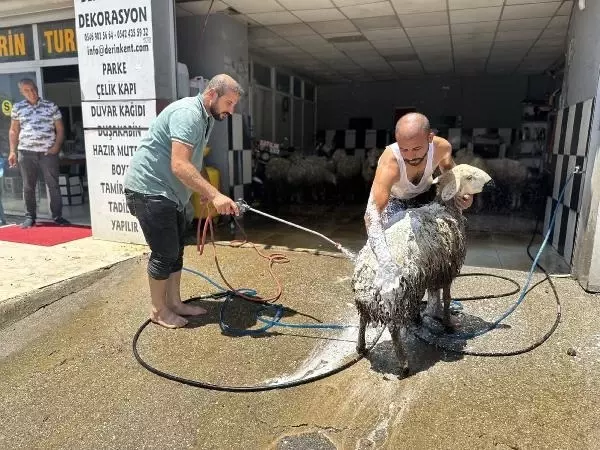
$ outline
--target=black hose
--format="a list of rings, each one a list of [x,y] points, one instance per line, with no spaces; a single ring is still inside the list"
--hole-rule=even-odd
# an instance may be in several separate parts
[[[370,352],[378,342],[386,328],[381,329],[373,343],[364,354],[357,355],[351,360],[326,372],[301,379],[268,385],[240,386],[219,385],[203,381],[184,378],[155,368],[141,358],[137,349],[137,344],[142,331],[152,322],[148,319],[138,329],[133,339],[133,353],[137,361],[150,372],[167,379],[191,386],[212,390],[231,392],[259,392],[294,387],[306,384],[326,378],[338,373],[354,365]],[[491,357],[501,357],[517,355],[528,352],[542,345],[555,331],[561,321],[561,306],[559,296],[551,277],[538,261],[537,266],[545,275],[544,279],[536,283],[526,291],[525,296],[542,283],[548,281],[555,297],[557,306],[556,318],[551,328],[543,337],[527,347],[518,350],[505,352],[483,352],[453,349],[427,339],[417,333],[414,334],[424,342],[437,348],[448,352],[472,356]],[[459,274],[458,277],[477,276],[486,276],[505,280],[511,282],[516,286],[514,290],[508,293],[458,298],[453,300],[467,301],[507,297],[518,293],[521,288],[517,282],[510,278],[504,276],[484,273],[471,273],[467,274]],[[527,253],[530,258],[535,261],[530,252],[530,248],[535,238],[540,220],[538,216],[533,234],[527,248]],[[198,298],[221,298],[230,294],[226,292],[205,296]]]
[[[152,366],[141,358],[137,349],[138,340],[142,332],[151,322],[149,319],[143,323],[137,331],[133,339],[133,353],[137,361],[150,372],[167,379],[191,386],[211,390],[231,392],[259,392],[294,387],[323,379],[338,373],[352,366],[362,359],[371,351],[378,342],[386,328],[382,327],[373,343],[367,349],[365,354],[360,354],[356,356],[351,360],[337,367],[323,373],[315,375],[302,379],[268,385],[242,386],[237,386],[219,385],[203,381],[189,379],[165,372]],[[197,298],[218,298],[217,296],[211,295]],[[217,294],[220,298],[227,294]]]
[[[133,339],[133,352],[134,356],[139,363],[150,372],[167,379],[191,386],[212,390],[232,392],[257,392],[294,387],[323,379],[338,373],[352,366],[362,359],[371,351],[378,342],[386,328],[382,328],[371,345],[367,350],[364,355],[358,355],[351,360],[329,371],[316,375],[298,380],[291,381],[269,385],[237,386],[219,385],[203,381],[184,378],[161,370],[154,367],[142,359],[137,348],[138,341],[141,334],[151,321],[147,320],[138,329]],[[483,273],[471,273],[458,276],[489,276],[505,280],[512,283],[516,286],[514,290],[510,292],[501,294],[496,294],[489,296],[478,296],[459,298],[454,300],[467,301],[481,299],[499,298],[508,296],[519,292],[520,288],[519,284],[515,281],[507,277]],[[205,299],[210,298],[217,299],[229,296],[229,292],[222,292],[195,298],[198,299]],[[437,346],[434,342],[429,344]]]
[[[561,320],[562,314],[560,299],[554,283],[551,277],[542,265],[539,262],[535,264],[546,277],[539,281],[526,291],[525,296],[538,286],[547,280],[555,297],[557,311],[554,322],[548,332],[535,342],[528,346],[518,350],[502,352],[483,352],[457,349],[445,346],[437,342],[425,338],[418,333],[413,333],[422,341],[441,350],[453,353],[472,356],[489,357],[500,357],[513,356],[529,352],[540,346],[547,341],[557,328]],[[536,260],[531,254],[530,250],[536,235],[540,221],[540,216],[538,216],[531,238],[527,247],[527,254],[532,261]],[[494,277],[508,279],[508,278],[497,275],[487,275]],[[461,274],[458,276],[470,276],[475,274]],[[452,334],[445,335],[451,338]],[[475,298],[469,298],[463,300],[470,300]],[[485,298],[495,298],[493,297],[482,297]],[[509,280],[515,283],[513,280]],[[506,295],[512,295],[513,293]]]

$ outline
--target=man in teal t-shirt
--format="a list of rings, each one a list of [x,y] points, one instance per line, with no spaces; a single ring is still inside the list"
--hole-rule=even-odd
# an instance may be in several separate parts
[[[152,308],[150,316],[151,320],[165,327],[174,328],[185,326],[188,320],[181,316],[203,314],[207,311],[200,307],[182,303],[180,293],[180,283],[183,260],[185,223],[184,208],[193,192],[197,192],[205,199],[212,202],[219,214],[239,214],[238,208],[233,200],[222,194],[201,176],[204,149],[211,133],[215,120],[223,120],[232,113],[243,92],[239,84],[228,75],[220,74],[211,79],[204,92],[195,97],[187,97],[172,103],[163,110],[152,123],[147,136],[143,139],[131,161],[125,180],[125,195],[130,213],[137,218],[151,251],[148,269]]]

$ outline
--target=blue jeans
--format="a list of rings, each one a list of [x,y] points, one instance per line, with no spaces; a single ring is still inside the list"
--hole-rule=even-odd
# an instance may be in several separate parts
[[[171,274],[182,270],[183,264],[185,221],[184,211],[178,211],[176,203],[165,197],[157,195],[147,195],[125,189],[126,202],[131,214],[138,219],[145,238],[151,250],[147,271],[150,276],[157,280],[167,280]]]

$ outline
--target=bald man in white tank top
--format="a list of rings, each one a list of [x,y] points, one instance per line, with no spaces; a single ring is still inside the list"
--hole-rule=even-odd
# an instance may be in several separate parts
[[[379,270],[375,282],[383,295],[389,293],[399,286],[399,270],[390,253],[383,231],[404,216],[404,212],[408,208],[421,206],[433,200],[435,192],[432,186],[434,172],[438,166],[442,173],[453,168],[455,164],[452,158],[452,149],[448,140],[432,135],[428,118],[420,113],[409,113],[400,118],[396,126],[395,134],[396,142],[386,148],[379,160],[366,211],[365,220],[369,242],[379,263]],[[457,205],[461,210],[471,206],[473,199],[469,194],[455,199]]]

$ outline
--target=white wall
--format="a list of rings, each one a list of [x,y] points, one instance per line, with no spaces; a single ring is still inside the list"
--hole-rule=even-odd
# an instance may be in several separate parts
[[[600,116],[598,112],[600,96],[599,73],[600,69],[600,30],[598,26],[600,22],[600,1],[587,0],[585,9],[580,11],[575,1],[567,39],[568,45],[567,62],[561,100],[562,106],[568,106],[595,97],[596,101],[589,141],[588,160],[585,176],[585,182],[582,200],[582,211],[579,221],[574,261],[574,273],[584,288],[600,292],[600,230],[598,226],[600,195],[600,154],[598,150],[600,143]]]

